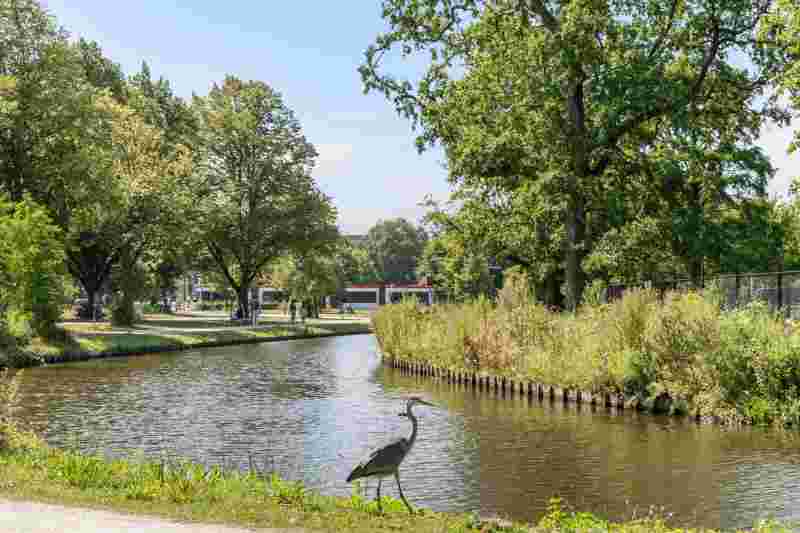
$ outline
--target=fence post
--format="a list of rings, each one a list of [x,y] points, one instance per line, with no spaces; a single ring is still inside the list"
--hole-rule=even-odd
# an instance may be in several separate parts
[[[783,306],[782,283],[783,279],[782,272],[778,272],[777,275],[777,288],[778,286],[777,303],[778,311],[780,312]]]

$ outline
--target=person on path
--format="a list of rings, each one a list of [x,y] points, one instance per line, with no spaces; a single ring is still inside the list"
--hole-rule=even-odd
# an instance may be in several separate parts
[[[291,323],[295,323],[296,309],[296,301],[294,300],[290,300],[289,305],[290,314],[291,318]]]

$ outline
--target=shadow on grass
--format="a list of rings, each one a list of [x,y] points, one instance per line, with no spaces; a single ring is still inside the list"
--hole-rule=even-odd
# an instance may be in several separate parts
[[[134,325],[134,329],[145,327],[159,327],[175,329],[187,329],[214,328],[221,328],[239,326],[237,322],[223,319],[217,320],[201,319],[203,318],[193,319],[182,319],[178,318],[174,319],[154,319],[146,318]]]
[[[311,328],[328,331],[335,333],[346,333],[367,332],[371,332],[372,328],[370,323],[327,323],[318,323],[309,324],[310,329]]]

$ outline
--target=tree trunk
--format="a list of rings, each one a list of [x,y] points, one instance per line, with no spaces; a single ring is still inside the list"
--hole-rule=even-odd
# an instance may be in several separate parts
[[[238,305],[240,310],[240,318],[244,319],[249,318],[250,314],[249,303],[249,284],[245,283],[244,279],[237,292]]]
[[[694,257],[689,257],[687,263],[689,276],[693,287],[697,289],[703,289],[703,268],[704,256],[692,256]]]
[[[137,292],[139,280],[136,279],[136,266],[142,247],[138,250],[134,250],[127,248],[121,253],[119,265],[118,279],[116,283],[116,288],[119,295],[119,301],[115,299],[111,316],[111,320],[114,325],[129,327],[133,326],[137,318],[134,303],[135,296]]]
[[[575,65],[572,70],[567,103],[572,128],[571,137],[573,148],[573,163],[571,171],[566,180],[568,199],[565,224],[567,237],[565,254],[566,300],[567,309],[574,312],[580,303],[584,282],[584,275],[581,262],[585,254],[586,221],[585,200],[580,186],[589,178],[589,138],[586,124],[584,94],[584,75],[579,65]]]
[[[584,247],[586,229],[585,208],[584,200],[579,192],[574,191],[571,195],[566,214],[566,231],[567,235],[565,255],[566,262],[565,267],[566,288],[565,301],[568,310],[575,311],[579,305],[585,281],[585,277],[581,264],[585,254]]]
[[[536,297],[539,302],[549,307],[562,308],[564,301],[559,289],[560,283],[560,275],[561,271],[557,270],[547,274],[540,284],[536,285]]]
[[[96,295],[98,288],[92,284],[88,283],[87,284],[84,280],[80,280],[87,294],[88,307],[90,314],[90,316],[94,321],[95,317],[95,303]]]

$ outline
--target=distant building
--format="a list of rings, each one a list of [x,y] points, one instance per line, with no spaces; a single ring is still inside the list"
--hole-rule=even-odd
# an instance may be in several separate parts
[[[345,289],[346,303],[350,304],[354,309],[374,309],[382,305],[393,303],[399,303],[404,297],[412,295],[417,297],[422,304],[429,305],[435,303],[435,293],[433,287],[425,281],[407,283],[376,283],[352,284]]]

